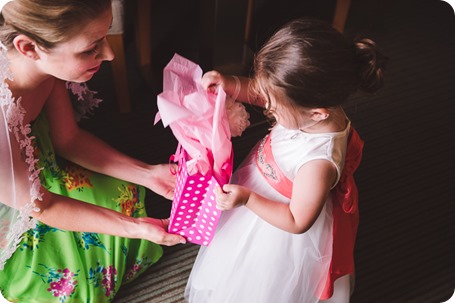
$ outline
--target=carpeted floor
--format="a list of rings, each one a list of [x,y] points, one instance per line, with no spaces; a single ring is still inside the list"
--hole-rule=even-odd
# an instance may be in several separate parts
[[[393,1],[353,0],[346,30],[348,36],[360,31],[371,36],[391,59],[386,77],[386,88],[367,102],[361,97],[352,98],[345,109],[365,142],[364,158],[356,176],[360,194],[360,224],[356,247],[356,286],[351,303],[438,303],[446,301],[453,294],[455,287],[455,164],[451,141],[455,138],[455,18],[453,9],[447,3],[437,0],[399,0]],[[82,125],[126,153],[151,163],[166,162],[175,149],[176,143],[169,130],[153,124],[157,89],[152,90],[138,80],[134,89],[135,99],[134,110],[129,114],[121,115],[116,112],[114,102],[107,102],[91,120],[85,121]],[[166,248],[164,257],[136,281],[121,288],[114,303],[142,303],[183,302],[182,295],[198,246],[190,244]],[[267,125],[259,123],[233,142],[236,161],[242,158],[251,147],[266,131]],[[167,217],[170,203],[149,194],[149,210],[152,216]],[[109,96],[110,86],[99,79],[93,83],[99,94]],[[183,47],[179,54],[186,56]],[[171,58],[168,52],[162,56]]]

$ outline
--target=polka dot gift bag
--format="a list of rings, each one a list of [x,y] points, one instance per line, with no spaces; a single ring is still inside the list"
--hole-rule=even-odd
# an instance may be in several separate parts
[[[189,176],[187,168],[188,153],[182,149],[180,143],[176,154],[170,157],[174,161],[178,161],[178,168],[175,192],[170,217],[169,232],[182,234],[189,242],[201,245],[208,245],[212,239],[221,214],[221,211],[216,208],[215,193],[215,187],[224,185],[229,180],[223,180],[221,185],[211,173],[205,175],[198,173]]]
[[[213,236],[221,212],[216,209],[214,189],[217,185],[221,186],[228,183],[232,174],[233,156],[231,138],[230,117],[248,116],[242,104],[240,109],[244,114],[233,114],[229,111],[239,106],[230,106],[229,102],[237,102],[231,100],[220,87],[216,93],[209,93],[199,84],[202,77],[202,70],[198,65],[176,54],[164,69],[163,76],[163,92],[158,95],[157,102],[159,111],[156,116],[155,124],[161,119],[165,128],[169,125],[179,144],[177,151],[170,159],[178,163],[177,180],[171,213],[169,232],[182,234],[190,242],[202,245],[208,245]],[[235,123],[236,127],[250,124],[244,122]]]

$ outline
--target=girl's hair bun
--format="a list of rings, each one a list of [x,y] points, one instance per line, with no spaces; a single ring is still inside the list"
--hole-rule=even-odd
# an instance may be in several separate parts
[[[383,85],[384,72],[388,58],[380,52],[375,42],[367,38],[356,38],[354,42],[356,49],[356,55],[359,66],[359,89],[368,93],[373,93],[380,89]]]

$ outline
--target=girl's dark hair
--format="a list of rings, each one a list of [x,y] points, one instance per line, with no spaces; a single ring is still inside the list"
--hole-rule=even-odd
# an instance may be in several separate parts
[[[37,44],[44,49],[51,49],[60,43],[68,40],[74,36],[80,29],[80,25],[88,21],[96,18],[111,6],[111,0],[14,0],[6,4],[3,8],[0,14],[0,41],[8,48],[10,48],[15,37],[20,34],[24,34],[36,41]]]
[[[373,93],[383,86],[383,75],[387,58],[382,55],[373,41],[365,38],[350,41],[328,23],[312,19],[297,19],[286,24],[273,35],[264,45],[255,57],[253,89],[261,95],[268,98],[268,92],[277,91],[286,96],[291,106],[320,107],[326,108],[342,104],[350,95],[357,91],[363,91],[369,93]]]

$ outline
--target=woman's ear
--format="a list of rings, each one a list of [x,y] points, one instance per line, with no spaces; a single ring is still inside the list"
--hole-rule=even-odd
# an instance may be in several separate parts
[[[21,34],[20,34],[13,39],[13,44],[17,51],[21,54],[33,60],[37,60],[40,58],[39,55],[36,50],[37,48],[36,42],[30,38],[25,35]]]
[[[321,121],[325,120],[329,117],[330,113],[330,110],[326,108],[315,108],[311,109],[311,119],[315,121]]]

